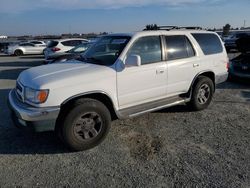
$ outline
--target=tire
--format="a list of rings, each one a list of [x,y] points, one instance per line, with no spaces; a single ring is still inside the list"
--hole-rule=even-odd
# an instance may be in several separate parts
[[[105,105],[98,100],[90,99],[80,99],[76,101],[70,111],[66,115],[64,119],[60,128],[61,130],[61,137],[64,143],[73,151],[81,151],[86,150],[92,148],[96,146],[102,142],[106,136],[110,128],[111,120],[111,115],[109,111]]]
[[[191,100],[188,104],[191,109],[195,111],[198,111],[203,110],[207,108],[211,102],[215,89],[214,83],[213,82],[210,78],[203,76],[199,76],[196,81],[194,85],[192,94],[191,99]]]
[[[23,51],[21,50],[15,50],[14,55],[17,56],[22,56],[23,55]]]

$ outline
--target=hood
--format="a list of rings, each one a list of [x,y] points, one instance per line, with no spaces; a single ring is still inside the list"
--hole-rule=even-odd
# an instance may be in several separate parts
[[[64,52],[60,52],[62,53],[55,53],[49,54],[48,59],[52,59],[62,56],[69,54],[70,53]]]
[[[78,55],[79,54],[69,53],[61,53],[60,54],[56,54],[50,55],[47,59],[49,60],[60,59],[67,58],[65,59],[70,58],[77,57]]]
[[[18,79],[23,85],[36,89],[47,89],[59,87],[64,87],[68,85],[78,84],[80,83],[94,81],[98,79],[102,79],[102,77],[107,77],[107,76],[115,74],[115,70],[110,67],[93,64],[86,63],[79,61],[78,60],[66,61],[68,62],[46,65],[40,66],[25,70],[20,75]]]

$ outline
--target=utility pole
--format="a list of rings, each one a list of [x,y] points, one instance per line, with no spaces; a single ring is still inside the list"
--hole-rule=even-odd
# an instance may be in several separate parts
[[[244,20],[244,24],[243,26],[245,29],[246,25],[246,20]]]

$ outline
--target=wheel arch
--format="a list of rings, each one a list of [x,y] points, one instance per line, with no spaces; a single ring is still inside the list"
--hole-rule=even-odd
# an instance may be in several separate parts
[[[14,51],[14,55],[16,51],[21,51],[22,54],[25,54],[25,51],[21,48],[16,48]]]
[[[82,93],[71,97],[65,100],[61,105],[61,111],[63,112],[71,107],[72,104],[77,100],[83,98],[88,98],[97,100],[101,102],[107,107],[110,112],[113,121],[114,120],[119,118],[119,116],[117,112],[112,99],[106,92],[100,91],[94,91],[92,92]]]
[[[194,78],[189,89],[188,94],[190,97],[192,93],[192,89],[193,87],[197,82],[197,81],[200,76],[204,76],[210,78],[212,80],[214,87],[214,92],[215,90],[215,73],[213,71],[209,70],[205,71],[203,71],[198,73]]]

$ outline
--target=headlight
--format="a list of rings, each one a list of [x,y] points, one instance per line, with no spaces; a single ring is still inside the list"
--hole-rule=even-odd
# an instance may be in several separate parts
[[[32,103],[39,104],[44,103],[47,99],[49,92],[49,90],[36,90],[31,88],[25,87],[25,100],[27,100],[27,101]]]

